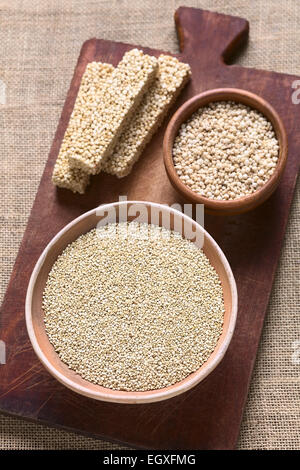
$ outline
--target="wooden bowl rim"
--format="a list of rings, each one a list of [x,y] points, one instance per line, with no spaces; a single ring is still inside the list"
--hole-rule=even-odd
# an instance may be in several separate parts
[[[196,203],[203,204],[215,213],[230,212],[232,211],[243,212],[257,206],[269,196],[277,186],[286,164],[288,149],[288,143],[287,134],[283,123],[279,115],[272,105],[263,98],[252,92],[243,89],[233,88],[217,88],[208,90],[194,96],[185,102],[174,114],[169,122],[165,132],[163,143],[163,152],[164,162],[167,174],[173,186],[188,199]],[[245,104],[262,113],[272,123],[279,145],[279,158],[274,172],[265,184],[253,193],[243,197],[228,201],[213,199],[208,198],[196,193],[183,183],[176,171],[174,165],[172,152],[174,139],[176,136],[180,127],[195,111],[211,102],[220,101],[234,101],[243,103],[243,99],[250,101]]]
[[[231,311],[229,315],[229,320],[227,332],[219,346],[217,353],[213,359],[209,363],[205,362],[198,370],[181,381],[165,388],[141,392],[130,392],[114,390],[100,386],[101,391],[92,391],[86,386],[81,386],[56,369],[50,362],[39,344],[34,327],[32,309],[32,299],[36,281],[50,250],[57,242],[64,233],[84,219],[96,214],[98,208],[94,208],[78,217],[68,224],[56,234],[46,247],[40,256],[33,270],[29,283],[26,296],[25,307],[25,316],[28,335],[34,350],[37,356],[49,373],[64,385],[75,392],[93,399],[111,402],[132,404],[156,402],[173,397],[188,390],[197,384],[210,374],[220,362],[224,356],[230,343],[235,327],[237,315],[238,303],[237,289],[235,280],[229,264],[222,250],[204,228],[195,221],[192,221],[195,225],[209,241],[220,259],[226,274],[230,288],[231,302]],[[191,221],[191,218],[179,211],[171,207],[147,201],[123,201],[100,205],[102,211],[113,207],[131,204],[144,204],[162,210],[166,210],[174,214],[178,214],[185,219]]]

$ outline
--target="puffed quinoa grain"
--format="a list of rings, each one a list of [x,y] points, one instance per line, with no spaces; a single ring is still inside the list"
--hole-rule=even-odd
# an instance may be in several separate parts
[[[97,109],[94,116],[94,121],[87,126],[82,134],[77,138],[74,152],[69,154],[69,161],[71,166],[82,170],[89,174],[96,174],[100,172],[101,168],[113,150],[117,140],[131,117],[140,103],[143,96],[155,78],[158,66],[156,58],[145,54],[141,51],[137,49],[132,49],[124,55],[116,68],[106,82],[103,92],[103,99],[101,104]]]
[[[279,146],[272,124],[265,116],[258,111],[240,103],[229,101],[211,103],[195,112],[181,127],[175,139],[173,149],[173,161],[177,173],[185,185],[195,192],[211,199],[224,200],[233,200],[251,194],[264,185],[272,175],[278,162]]]
[[[63,140],[53,171],[52,180],[56,186],[68,189],[74,192],[84,193],[85,189],[89,182],[89,175],[81,170],[76,168],[71,168],[69,162],[69,155],[73,150],[76,144],[76,140],[83,132],[86,127],[93,119],[94,114],[101,102],[103,88],[106,81],[114,69],[112,65],[99,62],[90,62],[87,66],[82,78],[79,90],[72,114],[66,131]]]
[[[224,309],[223,292],[218,275],[203,252],[191,242],[182,238],[180,234],[157,226],[133,222],[108,225],[88,232],[69,245],[58,258],[51,269],[43,294],[44,321],[48,337],[62,361],[88,381],[116,390],[143,391],[162,388],[180,381],[199,368],[209,357],[214,350],[223,328]]]
[[[138,159],[146,145],[150,140],[161,124],[166,114],[189,79],[190,75],[190,68],[188,64],[179,62],[176,58],[162,54],[158,59],[158,71],[156,79],[148,91],[145,95],[134,116],[123,132],[115,148],[113,153],[104,164],[103,170],[120,178],[128,175],[131,171],[134,164]]]

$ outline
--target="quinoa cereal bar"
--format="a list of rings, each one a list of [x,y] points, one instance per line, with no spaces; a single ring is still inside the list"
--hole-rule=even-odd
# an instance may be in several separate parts
[[[117,144],[113,153],[102,167],[104,171],[121,178],[129,174],[134,164],[138,159],[146,145],[150,140],[161,124],[166,114],[176,99],[183,88],[190,78],[190,69],[189,65],[181,62],[172,56],[162,55],[158,58],[158,70],[157,77],[147,93],[146,93],[133,118],[127,125],[122,134]]]
[[[70,120],[53,170],[52,181],[56,186],[68,189],[83,194],[89,182],[89,175],[78,168],[71,168],[69,161],[69,155],[73,150],[77,140],[84,131],[91,120],[102,99],[104,83],[111,74],[114,68],[112,65],[99,62],[90,62],[87,66],[82,78],[78,94]]]
[[[133,49],[124,54],[121,61],[111,75],[106,81],[103,92],[103,99],[100,105],[95,110],[92,122],[85,128],[83,133],[76,140],[75,151],[69,154],[69,161],[72,168],[77,168],[82,170],[89,174],[96,174],[100,172],[105,161],[112,152],[117,141],[127,123],[139,105],[143,96],[155,78],[158,66],[158,62],[156,58],[145,54],[141,51],[137,49]]]

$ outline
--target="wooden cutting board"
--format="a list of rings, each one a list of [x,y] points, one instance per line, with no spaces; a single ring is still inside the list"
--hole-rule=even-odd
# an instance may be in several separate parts
[[[95,60],[117,64],[124,52],[136,46],[95,39],[85,42],[82,48],[55,137],[12,274],[1,312],[1,328],[0,339],[5,341],[7,349],[7,364],[0,366],[0,411],[52,425],[65,428],[103,439],[125,443],[133,447],[172,449],[230,449],[235,447],[275,271],[283,239],[299,166],[300,133],[299,106],[292,103],[292,84],[297,77],[225,64],[223,58],[229,59],[248,38],[248,22],[243,19],[190,8],[179,8],[175,16],[181,51],[178,57],[192,66],[192,79],[176,106],[197,93],[215,87],[234,87],[247,89],[258,94],[270,102],[281,116],[288,132],[289,146],[288,163],[281,183],[274,195],[261,207],[247,214],[231,217],[206,216],[205,227],[221,246],[230,262],[237,282],[239,297],[239,310],[236,330],[230,347],[223,361],[207,379],[196,387],[182,395],[160,403],[141,405],[121,405],[94,401],[78,395],[62,386],[45,371],[35,356],[28,339],[24,318],[24,302],[29,277],[40,254],[52,237],[66,224],[84,212],[100,204],[118,200],[119,195],[127,195],[128,199],[145,200],[166,203],[182,202],[169,183],[164,168],[162,156],[163,127],[154,138],[130,176],[122,180],[106,175],[95,177],[87,193],[83,196],[54,188],[51,182],[52,169],[73,107],[82,75],[88,62]],[[143,47],[144,52],[158,56],[162,52]]]

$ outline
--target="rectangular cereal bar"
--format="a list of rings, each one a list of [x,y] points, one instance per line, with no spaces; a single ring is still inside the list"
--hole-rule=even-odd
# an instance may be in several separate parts
[[[188,64],[182,63],[173,57],[165,55],[161,55],[158,60],[159,67],[157,77],[155,81],[145,95],[135,115],[125,128],[112,154],[103,166],[103,170],[120,178],[129,174],[134,164],[138,159],[142,152],[145,146],[150,140],[162,122],[168,111],[189,79],[190,75],[190,68]]]
[[[112,65],[99,62],[90,62],[87,66],[82,78],[79,90],[72,114],[66,131],[63,140],[53,171],[52,180],[56,186],[68,189],[74,192],[84,193],[85,189],[89,182],[89,175],[78,168],[71,168],[69,162],[69,156],[75,148],[77,139],[84,131],[102,100],[102,95],[104,84],[113,71],[114,67]]]
[[[158,66],[157,59],[144,53],[136,48],[124,54],[120,62],[107,81],[104,90],[102,104],[97,109],[94,114],[93,120],[87,125],[82,134],[78,137],[74,151],[70,154],[69,159],[70,165],[74,168],[78,168],[90,174],[97,174],[101,169],[105,161],[113,151],[115,145],[124,128],[140,103],[143,96],[155,78]]]

